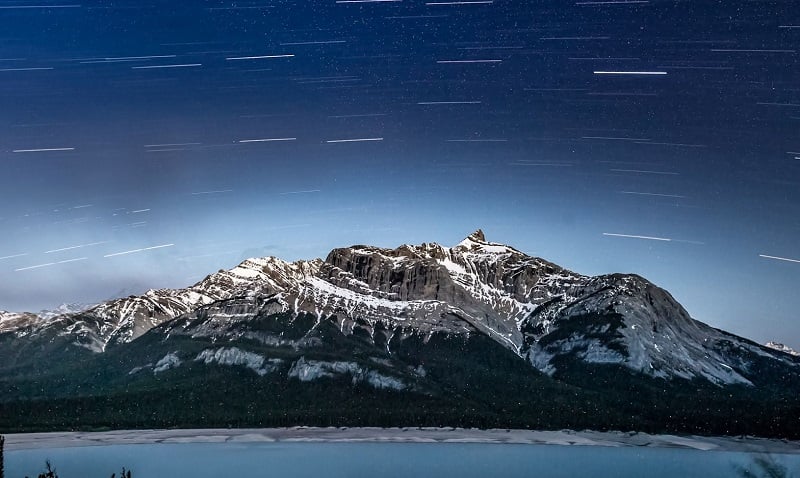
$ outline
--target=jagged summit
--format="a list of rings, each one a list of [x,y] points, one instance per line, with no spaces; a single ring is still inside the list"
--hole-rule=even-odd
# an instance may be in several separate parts
[[[474,242],[486,242],[485,234],[484,234],[483,230],[479,228],[468,236],[466,239],[470,240]]]
[[[486,240],[485,235],[482,229],[478,229],[471,234],[450,250],[463,252],[466,251],[482,254],[488,254],[492,255],[513,253],[518,254],[523,254],[514,248],[505,244],[492,242]]]
[[[492,244],[486,241],[485,235],[482,229],[478,229],[472,233],[456,245],[454,248],[471,249],[476,249],[482,246]]]

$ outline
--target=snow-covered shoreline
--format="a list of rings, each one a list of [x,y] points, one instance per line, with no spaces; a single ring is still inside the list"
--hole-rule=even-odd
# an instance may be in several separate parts
[[[639,446],[662,448],[678,448],[708,451],[730,451],[756,453],[800,454],[800,441],[769,439],[750,437],[716,437],[661,435],[631,432],[559,431],[541,431],[494,429],[488,430],[449,428],[339,428],[294,427],[290,428],[246,429],[180,429],[158,430],[125,430],[102,432],[61,432],[6,434],[6,448],[8,452],[31,449],[136,444],[173,443],[317,442],[434,443],[465,443],[629,447]]]

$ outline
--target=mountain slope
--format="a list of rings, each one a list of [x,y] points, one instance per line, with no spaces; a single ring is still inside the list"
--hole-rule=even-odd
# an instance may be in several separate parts
[[[337,397],[349,388],[381,394],[410,394],[427,403],[427,397],[460,397],[473,405],[472,421],[494,416],[499,424],[512,419],[489,412],[494,404],[515,409],[521,423],[550,423],[539,414],[535,420],[527,405],[549,408],[543,401],[594,411],[601,423],[650,423],[657,427],[661,414],[673,413],[701,399],[686,397],[703,389],[709,411],[691,419],[693,423],[719,422],[720,413],[769,402],[772,409],[796,410],[798,401],[787,398],[800,389],[800,360],[694,321],[670,294],[637,275],[619,274],[587,277],[501,244],[487,241],[480,229],[451,249],[431,242],[388,249],[361,245],[331,250],[325,260],[286,262],[273,257],[247,260],[231,270],[213,274],[187,289],[157,290],[100,304],[86,311],[49,318],[7,314],[0,317],[0,383],[15,391],[5,399],[71,400],[74,396],[146,393],[211,386],[206,375],[237,377],[281,393],[288,401],[280,413],[291,414],[291,396],[307,394],[307,387],[334,387]],[[661,405],[646,403],[627,415],[617,410],[621,390],[635,390]],[[780,431],[784,425],[770,422],[774,417],[757,415],[750,425]],[[62,384],[57,390],[40,386],[49,380]],[[504,357],[492,368],[493,357]],[[449,407],[439,411],[449,417]]]

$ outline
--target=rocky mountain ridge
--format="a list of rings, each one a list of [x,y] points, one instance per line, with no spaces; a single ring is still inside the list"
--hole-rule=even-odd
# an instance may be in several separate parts
[[[786,353],[793,356],[800,356],[800,352],[782,343],[772,341],[765,343],[765,346],[771,349]]]
[[[324,260],[288,262],[274,257],[248,259],[228,271],[222,270],[185,289],[151,290],[144,294],[109,301],[81,312],[41,319],[31,314],[7,314],[0,317],[0,333],[7,332],[23,338],[52,333],[78,346],[97,352],[130,343],[158,326],[170,334],[208,338],[222,342],[243,337],[245,326],[257,316],[310,314],[317,319],[314,327],[327,320],[344,334],[364,333],[390,350],[394,339],[410,336],[429,337],[437,333],[453,336],[484,334],[544,373],[553,376],[564,359],[591,364],[615,364],[654,378],[704,380],[719,385],[753,385],[753,361],[764,359],[792,368],[799,366],[787,356],[695,321],[669,294],[638,275],[614,274],[592,277],[581,275],[503,244],[488,242],[480,229],[450,249],[435,243],[401,246],[391,249],[360,245],[332,250]],[[249,337],[268,342],[287,343],[284,337],[251,331]],[[294,339],[295,346],[305,339]]]

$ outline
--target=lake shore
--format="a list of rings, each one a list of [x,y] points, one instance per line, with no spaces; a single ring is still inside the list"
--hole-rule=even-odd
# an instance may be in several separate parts
[[[756,453],[800,454],[800,441],[769,439],[750,437],[720,437],[657,435],[633,432],[605,432],[564,430],[558,431],[542,431],[493,429],[487,430],[452,428],[401,428],[291,427],[287,428],[248,429],[178,429],[156,430],[125,430],[101,432],[59,432],[7,434],[5,447],[8,452],[32,449],[116,445],[167,443],[326,442],[436,443],[532,444],[537,445],[632,447],[680,448],[708,451],[728,451]]]

